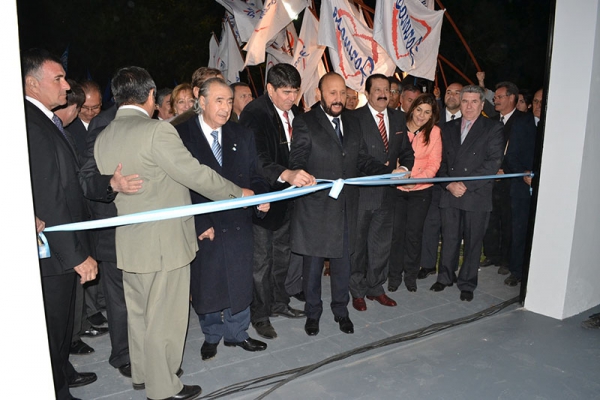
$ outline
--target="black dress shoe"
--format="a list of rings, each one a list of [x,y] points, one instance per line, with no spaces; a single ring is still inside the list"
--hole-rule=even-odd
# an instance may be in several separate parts
[[[70,354],[75,355],[81,355],[90,354],[94,352],[95,350],[80,339],[76,341],[71,343],[70,350]]]
[[[521,279],[516,277],[515,276],[511,274],[508,278],[505,279],[504,284],[505,284],[512,287],[517,286],[521,281]]]
[[[281,316],[289,318],[304,318],[305,316],[305,312],[288,306],[286,308],[278,310],[272,312],[272,316]]]
[[[132,383],[134,391],[135,390],[144,390],[145,388],[145,383]],[[176,373],[177,377],[179,377],[179,378],[183,375],[183,371],[180,367]]]
[[[250,352],[261,351],[265,350],[267,348],[267,344],[261,341],[249,338],[241,342],[232,342],[224,341],[224,345],[230,347],[234,347],[238,346],[245,350]]]
[[[473,292],[469,291],[461,291],[460,298],[461,301],[467,301],[469,302],[473,300]]]
[[[109,330],[108,328],[98,327],[99,328],[93,327],[91,327],[83,332],[82,332],[80,336],[93,337],[98,337],[106,334],[110,331]]]
[[[335,316],[334,320],[339,323],[339,327],[342,332],[347,334],[351,334],[354,333],[354,327],[352,322],[349,317],[339,317]]]
[[[398,285],[394,284],[388,283],[388,291],[391,292],[396,292],[398,290],[399,284]]]
[[[303,291],[300,292],[293,295],[291,296],[302,302],[305,302],[306,300],[305,296]]]
[[[258,335],[264,338],[269,339],[273,339],[277,337],[277,334],[272,325],[269,321],[261,321],[257,322],[252,324],[252,325],[255,329]]]
[[[196,385],[184,385],[182,390],[174,396],[169,397],[163,400],[191,400],[197,398],[201,394],[202,390],[200,386]],[[147,398],[150,400],[152,399]]]
[[[429,269],[421,268],[418,273],[417,278],[420,279],[424,279],[430,275],[437,273],[435,269]]]
[[[105,326],[106,323],[107,325],[107,320],[101,312],[98,312],[92,315],[93,316],[88,317],[88,321],[95,327],[100,327]]]
[[[480,262],[480,267],[486,267],[491,266],[496,264],[491,260],[489,258],[485,258],[484,260]]]
[[[118,368],[119,372],[124,376],[128,378],[131,378],[131,365],[132,364],[128,363],[119,367]]]
[[[504,266],[500,266],[498,270],[498,274],[502,275],[506,275],[510,274],[510,271],[508,267]]]
[[[94,373],[90,373],[82,372],[81,373],[77,373],[74,377],[70,379],[68,384],[69,388],[72,388],[84,386],[92,383],[96,381],[98,376]]]
[[[445,285],[439,282],[435,282],[431,287],[430,290],[435,292],[439,292],[444,290],[447,286],[452,286],[452,284],[448,285]]]
[[[417,287],[416,283],[414,284],[406,284],[406,287],[409,292],[415,292],[417,291]]]
[[[316,336],[319,332],[319,320],[317,319],[307,318],[304,329],[308,336]]]
[[[217,348],[219,343],[210,343],[206,341],[205,340],[201,348],[201,354],[202,360],[207,360],[211,359],[215,357],[217,353]]]

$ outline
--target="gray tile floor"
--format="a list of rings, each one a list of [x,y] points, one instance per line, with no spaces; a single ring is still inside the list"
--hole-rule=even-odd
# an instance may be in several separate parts
[[[597,309],[563,321],[559,321],[528,312],[513,303],[499,313],[474,322],[451,328],[427,337],[381,347],[325,365],[286,384],[268,395],[267,399],[577,399],[600,398],[600,331],[586,330],[579,327],[579,323]],[[308,337],[303,330],[304,321],[273,317],[272,322],[280,337],[268,342],[268,350],[251,354],[239,348],[230,348],[220,345],[216,359],[202,362],[200,353],[203,337],[196,315],[192,310],[182,369],[186,371],[181,380],[187,384],[201,384],[206,399],[211,393],[237,383],[320,362],[325,359],[402,333],[470,315],[518,296],[518,289],[505,286],[495,267],[488,267],[481,270],[479,286],[471,303],[461,302],[456,286],[436,294],[428,290],[435,281],[435,275],[419,282],[419,291],[410,293],[403,287],[391,295],[399,304],[391,309],[367,300],[367,312],[359,312],[350,307],[350,316],[355,325],[355,334],[347,335],[340,332],[329,309],[325,310],[321,320],[321,331],[317,337]],[[110,347],[109,338],[105,337],[85,340],[97,351],[91,355],[70,357],[77,370],[97,372],[99,381],[85,387],[72,389],[72,395],[86,399],[145,399],[145,392],[132,390],[130,380],[123,377],[107,363]],[[225,399],[256,399],[272,386],[251,390],[229,394]],[[323,277],[323,304],[329,303],[329,278]],[[292,307],[302,307],[301,303],[292,298]],[[252,337],[259,338],[251,327],[248,331]]]

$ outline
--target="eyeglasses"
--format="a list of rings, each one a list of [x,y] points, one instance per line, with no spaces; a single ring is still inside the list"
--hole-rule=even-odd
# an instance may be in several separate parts
[[[392,89],[388,91],[392,94],[398,94],[401,92],[398,90]]]
[[[97,111],[100,110],[101,106],[101,104],[97,104],[99,105],[91,106],[82,106],[81,109],[89,112],[93,111]]]
[[[499,100],[500,100],[505,97],[509,97],[511,95],[497,95],[499,96],[494,96],[493,99],[494,101]]]

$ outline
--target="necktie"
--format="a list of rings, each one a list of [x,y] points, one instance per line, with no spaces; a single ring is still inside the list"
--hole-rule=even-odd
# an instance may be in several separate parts
[[[211,134],[214,140],[213,141],[213,145],[212,143],[211,149],[214,155],[220,166],[222,166],[222,148],[218,140],[218,131],[212,131]]]
[[[455,119],[455,115],[453,115],[455,114],[451,115],[451,120],[454,120]]]
[[[342,133],[340,127],[340,122],[338,117],[333,118],[334,128],[340,142],[341,143],[343,144],[343,138]]]
[[[65,130],[64,130],[62,122],[58,116],[55,115],[57,114],[53,114],[52,119],[52,121],[55,125],[60,131],[67,141],[70,143],[69,139]]]
[[[504,124],[504,116],[501,116],[500,118],[500,122]]]
[[[469,128],[472,122],[470,121],[466,121],[465,125],[462,131],[461,132],[461,144],[463,143],[469,131]]]
[[[290,123],[289,118],[288,111],[284,111],[284,113],[283,114],[286,121],[288,128],[288,132],[290,141],[291,143],[292,137],[292,127]]]
[[[389,148],[389,144],[387,136],[385,124],[384,119],[384,114],[382,113],[378,113],[377,116],[379,119],[378,127],[386,152],[387,152]]]

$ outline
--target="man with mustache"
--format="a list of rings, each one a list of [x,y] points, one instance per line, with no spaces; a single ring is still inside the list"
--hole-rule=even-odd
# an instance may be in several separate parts
[[[307,318],[304,331],[310,336],[319,334],[319,321],[323,310],[321,296],[321,274],[325,257],[330,259],[332,311],[341,331],[349,334],[354,332],[354,326],[348,315],[347,305],[349,301],[350,256],[356,240],[356,227],[358,208],[358,189],[351,185],[345,185],[336,199],[329,197],[329,191],[320,191],[298,198],[295,202],[291,223],[291,251],[303,255],[303,287],[306,300],[305,311]],[[319,82],[318,93],[321,97],[320,104],[307,113],[296,116],[293,123],[294,136],[290,154],[290,169],[295,170],[301,169],[318,178],[335,180],[391,172],[395,164],[387,166],[368,154],[367,145],[362,137],[357,119],[348,112],[343,112],[346,99],[346,88],[344,79],[336,73],[331,72],[324,75]]]
[[[365,311],[367,308],[364,297],[376,301],[385,306],[396,306],[396,302],[385,294],[383,284],[387,279],[386,268],[390,254],[393,223],[394,198],[396,189],[390,186],[376,186],[372,187],[360,187],[359,194],[356,247],[351,259],[352,270],[349,288],[353,298],[353,307],[359,311]],[[406,123],[404,113],[388,107],[390,95],[390,82],[387,77],[381,74],[375,74],[366,79],[365,88],[368,103],[352,113],[358,120],[360,130],[368,149],[368,153],[380,162],[393,166],[399,161],[406,171],[413,167],[414,153],[405,131]]]

